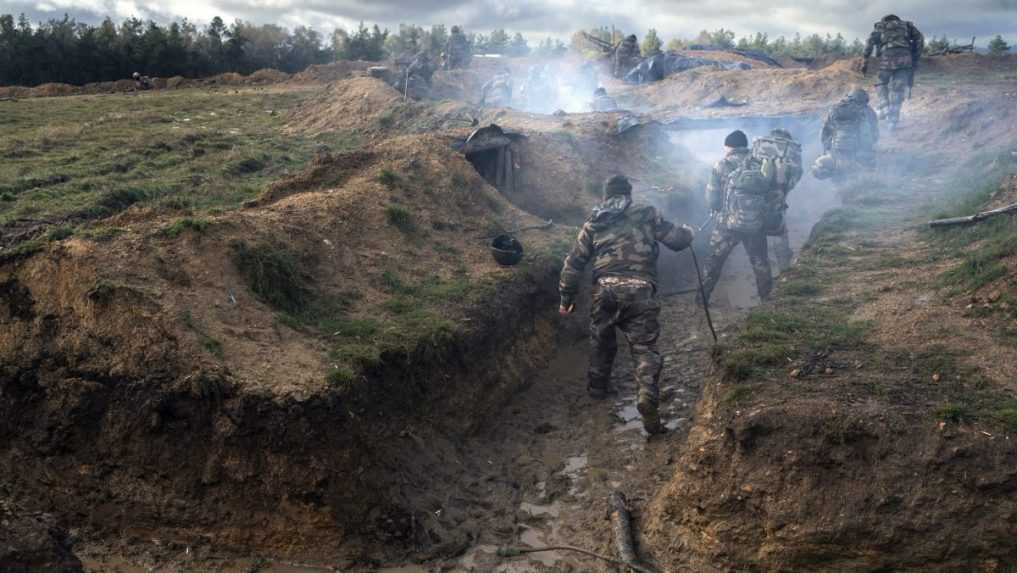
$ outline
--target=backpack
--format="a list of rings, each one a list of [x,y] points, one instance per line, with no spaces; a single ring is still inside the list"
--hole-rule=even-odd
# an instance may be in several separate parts
[[[765,195],[773,188],[776,170],[772,159],[757,156],[753,153],[748,153],[728,177],[728,194],[758,195]]]
[[[765,170],[773,169],[774,185],[786,194],[799,182],[803,174],[801,145],[793,140],[775,137],[761,137],[753,141],[752,155],[761,159]]]
[[[911,34],[908,22],[901,20],[881,22],[880,30],[881,45],[884,50],[890,48],[905,48],[910,50],[912,46],[911,39]]]
[[[755,233],[763,231],[765,214],[769,211],[768,205],[775,183],[775,170],[773,160],[756,156],[748,152],[728,177],[726,191],[726,201],[724,223],[727,228],[738,232]]]

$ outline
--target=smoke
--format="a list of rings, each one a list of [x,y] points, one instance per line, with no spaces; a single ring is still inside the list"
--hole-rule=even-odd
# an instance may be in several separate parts
[[[821,125],[817,119],[789,118],[748,118],[693,120],[685,122],[688,128],[673,132],[671,138],[677,154],[694,157],[697,161],[689,168],[699,171],[700,179],[707,181],[713,165],[725,155],[724,140],[731,131],[741,128],[751,140],[767,135],[774,128],[786,128],[803,147],[803,166],[806,172],[802,179],[788,197],[788,209],[785,219],[792,251],[797,255],[811,233],[812,228],[826,212],[840,206],[841,202],[833,185],[827,182],[817,180],[808,173],[808,166],[823,152],[819,136]],[[721,282],[714,294],[713,302],[737,308],[748,308],[759,303],[753,272],[743,248],[736,248],[725,264]],[[708,240],[712,227],[700,232],[697,242],[699,249],[705,253],[709,252]],[[776,272],[777,266],[774,254],[777,243],[775,238],[770,239],[771,264]],[[705,188],[694,189],[705,203]],[[682,214],[670,213],[677,218]]]

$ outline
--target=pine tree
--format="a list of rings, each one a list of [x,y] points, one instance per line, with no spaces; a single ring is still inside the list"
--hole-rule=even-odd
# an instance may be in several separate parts
[[[651,28],[648,31],[642,43],[641,49],[643,57],[649,57],[661,53],[662,43],[655,29]]]
[[[990,41],[988,46],[990,54],[996,56],[1006,54],[1011,48],[1001,35],[998,35]]]

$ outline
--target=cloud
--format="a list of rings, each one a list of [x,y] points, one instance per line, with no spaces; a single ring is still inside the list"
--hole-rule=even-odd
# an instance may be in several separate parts
[[[551,0],[141,0],[0,0],[0,13],[25,13],[35,21],[61,17],[65,13],[84,21],[96,21],[107,15],[119,20],[131,16],[164,20],[185,17],[201,23],[218,14],[228,21],[239,18],[257,23],[277,23],[288,26],[308,25],[326,32],[335,27],[354,27],[361,21],[394,29],[401,23],[463,25],[469,30],[486,32],[498,27],[521,32],[534,41],[549,35],[565,39],[577,29],[609,25],[641,35],[654,27],[663,38],[693,37],[702,29],[728,28],[741,35],[764,31],[771,36],[800,34],[842,34],[849,39],[866,37],[874,21],[891,12],[916,23],[928,36],[946,35],[954,39],[981,38],[980,44],[999,33],[1017,43],[1017,0],[770,0],[764,3],[755,0]]]

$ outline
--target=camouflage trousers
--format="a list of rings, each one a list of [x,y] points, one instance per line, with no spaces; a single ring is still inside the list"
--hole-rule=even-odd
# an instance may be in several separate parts
[[[773,238],[775,255],[779,271],[783,271],[791,267],[793,256],[793,252],[791,248],[787,227],[785,226],[781,234]]]
[[[772,289],[772,277],[768,251],[767,237],[763,232],[745,233],[734,231],[718,226],[711,235],[710,240],[711,253],[706,264],[704,283],[704,290],[708,301],[720,279],[725,262],[735,247],[739,244],[743,245],[747,253],[755,275],[757,291],[761,299],[766,300]]]
[[[638,387],[638,398],[641,413],[645,408],[655,413],[659,402],[659,379],[662,367],[662,360],[657,348],[660,327],[659,322],[660,304],[656,297],[655,287],[648,282],[620,282],[615,284],[603,279],[593,288],[591,316],[591,348],[588,381],[591,390],[606,390],[609,385],[613,365],[618,347],[616,330],[620,330],[628,343],[635,366],[635,377]]]
[[[878,97],[878,112],[880,117],[887,120],[894,125],[898,123],[903,103],[907,96],[911,71],[909,67],[890,70],[881,70],[879,74]]]

